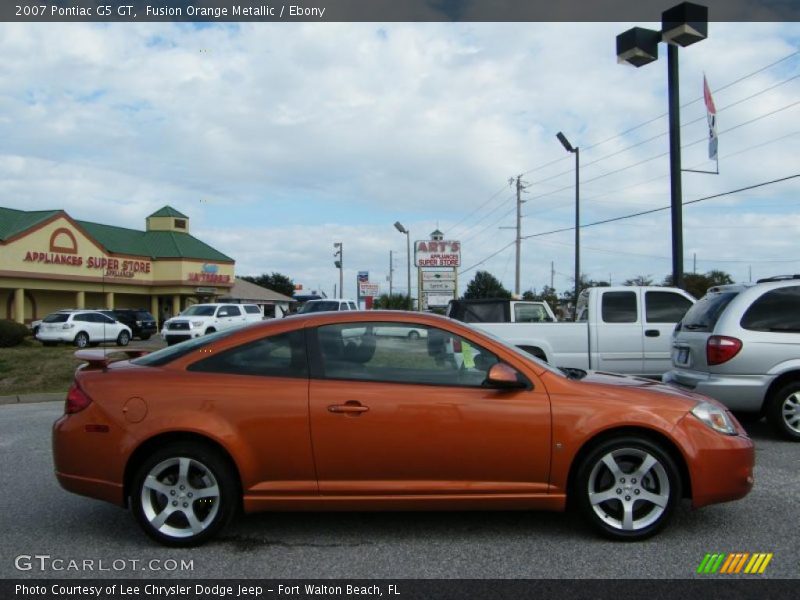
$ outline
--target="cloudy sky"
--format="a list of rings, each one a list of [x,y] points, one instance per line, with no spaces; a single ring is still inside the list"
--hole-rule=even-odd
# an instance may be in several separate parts
[[[616,64],[614,40],[631,23],[446,23],[264,23],[202,26],[170,23],[66,24],[2,24],[0,74],[0,206],[32,210],[62,208],[75,218],[142,229],[146,215],[168,203],[191,217],[192,233],[236,259],[238,274],[284,272],[306,288],[332,292],[339,275],[333,265],[333,242],[344,242],[346,295],[354,296],[356,271],[365,270],[388,291],[389,251],[396,251],[395,287],[405,289],[405,238],[391,226],[398,219],[420,240],[436,228],[463,242],[461,289],[480,267],[514,288],[514,230],[514,199],[508,179],[521,174],[528,185],[523,213],[523,236],[571,226],[574,222],[574,160],[554,137],[560,129],[581,151],[582,224],[669,205],[665,47],[660,61],[639,69]],[[683,168],[714,169],[708,160],[702,80],[705,71],[718,109],[720,175],[683,174],[684,200],[694,200],[800,173],[800,24],[710,23],[708,40],[680,51]],[[800,270],[800,178],[689,205],[684,210],[686,270],[721,269],[739,280]],[[582,229],[582,271],[592,278],[618,282],[642,274],[660,280],[671,271],[669,210]],[[573,231],[530,238],[522,245],[522,290],[550,284],[552,261],[557,291],[572,287]]]

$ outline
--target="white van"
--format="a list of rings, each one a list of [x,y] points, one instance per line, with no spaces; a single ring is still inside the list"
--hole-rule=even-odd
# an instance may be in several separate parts
[[[263,314],[258,306],[254,304],[241,304],[210,303],[206,304],[196,304],[187,308],[179,316],[166,320],[160,335],[171,345],[211,333],[245,326],[249,324],[263,320]]]

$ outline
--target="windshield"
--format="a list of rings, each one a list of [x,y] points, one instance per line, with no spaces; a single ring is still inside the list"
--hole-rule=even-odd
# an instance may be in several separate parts
[[[209,334],[173,345],[132,360],[129,362],[141,366],[161,366],[192,352],[197,349],[238,332],[235,328]]]
[[[305,304],[298,312],[301,314],[328,311],[337,311],[339,307],[339,301],[312,301]]]
[[[726,292],[716,292],[707,294],[691,307],[683,318],[680,324],[680,329],[688,331],[712,331],[716,324],[721,314],[734,297],[738,295],[739,291],[730,291]]]
[[[566,373],[524,350],[482,329],[479,331],[480,335],[487,337],[502,345],[506,348],[512,351],[518,356],[529,362],[536,363],[534,364],[560,377],[567,377]]]
[[[181,314],[181,316],[213,316],[217,307],[216,306],[200,305],[194,305],[184,310]]]

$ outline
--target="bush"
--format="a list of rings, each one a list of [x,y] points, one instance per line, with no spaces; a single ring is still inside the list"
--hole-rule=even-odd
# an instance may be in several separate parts
[[[29,333],[28,328],[24,325],[8,320],[0,320],[0,347],[11,347],[19,345]]]

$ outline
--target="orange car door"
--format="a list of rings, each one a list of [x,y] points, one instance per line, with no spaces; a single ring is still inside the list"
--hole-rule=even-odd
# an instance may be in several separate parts
[[[320,327],[310,338],[315,349],[309,397],[313,451],[321,494],[495,494],[546,493],[549,475],[550,409],[548,397],[541,385],[534,384],[532,389],[502,391],[481,387],[487,369],[498,360],[494,355],[444,330],[412,324],[364,322]],[[377,328],[391,325],[424,332],[420,337],[373,335]]]

